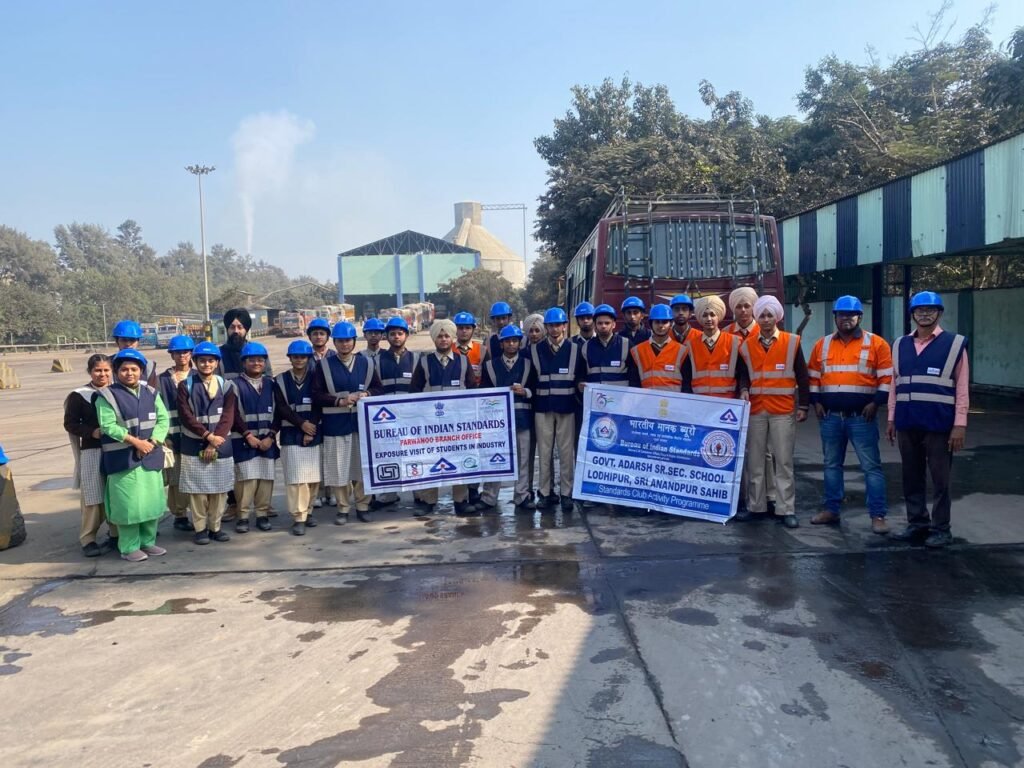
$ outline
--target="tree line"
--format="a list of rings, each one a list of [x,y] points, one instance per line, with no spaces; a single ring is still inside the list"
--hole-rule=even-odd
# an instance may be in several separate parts
[[[557,303],[557,281],[620,187],[635,196],[669,193],[714,193],[747,198],[753,188],[765,213],[781,218],[904,175],[1024,128],[1024,27],[1019,27],[1004,45],[992,44],[987,16],[952,40],[948,1],[924,25],[914,27],[915,48],[884,64],[870,48],[865,63],[855,63],[830,55],[805,70],[803,87],[795,99],[802,119],[791,116],[776,118],[756,112],[752,101],[737,91],[722,94],[705,79],[697,89],[710,115],[702,119],[680,113],[665,86],[607,79],[597,86],[575,85],[569,111],[554,121],[552,133],[536,138],[535,148],[548,165],[546,189],[538,201],[536,233],[543,246],[532,267],[525,293],[528,306],[543,307]]]
[[[130,218],[117,227],[115,235],[99,225],[75,223],[54,228],[55,245],[32,238],[7,226],[0,226],[0,343],[52,343],[58,335],[80,340],[104,338],[111,330],[103,327],[104,303],[108,327],[124,316],[146,321],[162,316],[203,315],[204,307],[202,258],[191,242],[182,242],[161,256],[143,240],[141,227]],[[305,275],[292,279],[278,267],[216,243],[207,254],[211,312],[218,312],[284,287],[319,281]],[[287,308],[312,307],[336,301],[337,291],[330,283],[322,290],[314,286],[299,287],[276,296],[272,305]]]

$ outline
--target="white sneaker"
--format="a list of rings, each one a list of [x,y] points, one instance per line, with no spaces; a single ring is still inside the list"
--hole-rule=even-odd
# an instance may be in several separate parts
[[[312,506],[315,508],[321,508],[323,505],[322,499],[318,497],[313,500],[313,502]]]
[[[327,502],[329,506],[336,506],[337,504],[337,500],[336,496],[332,495],[329,498],[328,502]]]

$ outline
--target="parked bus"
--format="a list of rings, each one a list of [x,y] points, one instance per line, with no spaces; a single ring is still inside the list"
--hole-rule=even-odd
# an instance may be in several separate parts
[[[288,338],[303,337],[305,333],[308,322],[303,312],[299,311],[281,313],[279,317],[280,331],[280,336]]]
[[[639,296],[646,304],[667,303],[675,294],[686,293],[694,298],[715,293],[726,299],[730,290],[745,285],[754,287],[758,294],[771,294],[783,300],[783,274],[775,217],[761,215],[757,201],[721,198],[713,196],[686,196],[630,198],[621,193],[613,201],[566,269],[565,284],[569,313],[579,302],[608,303],[618,310],[626,296]]]

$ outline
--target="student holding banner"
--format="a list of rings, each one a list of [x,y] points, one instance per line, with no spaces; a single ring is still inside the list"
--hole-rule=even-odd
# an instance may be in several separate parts
[[[533,422],[531,400],[535,386],[532,362],[526,355],[519,353],[524,334],[518,327],[509,324],[499,332],[502,348],[502,356],[497,360],[488,360],[484,363],[481,378],[481,388],[499,387],[512,389],[514,402],[518,475],[515,485],[513,499],[516,511],[532,512],[536,508],[529,483],[530,439]],[[500,483],[485,483],[478,506],[484,510],[495,509]]]
[[[750,377],[749,392],[750,410],[747,445],[747,459],[750,467],[747,497],[747,509],[736,515],[736,520],[749,520],[754,514],[764,514],[767,510],[764,458],[770,444],[775,463],[776,518],[788,528],[800,527],[795,512],[794,452],[796,423],[806,420],[810,402],[810,384],[808,370],[800,345],[800,337],[780,330],[777,325],[784,319],[784,308],[774,296],[762,296],[754,303],[754,315],[759,327],[759,333],[746,339],[740,347],[740,354]]]
[[[682,391],[683,373],[683,365],[687,355],[687,348],[673,337],[671,333],[673,314],[671,308],[663,303],[652,306],[649,316],[651,331],[651,338],[632,347],[630,351],[629,382],[632,387],[678,392]]]
[[[322,407],[323,452],[325,456],[324,485],[331,488],[338,501],[335,524],[340,525],[347,523],[350,511],[354,505],[358,519],[369,523],[370,496],[365,493],[362,478],[356,404],[361,399],[381,392],[380,381],[375,370],[365,356],[353,354],[356,341],[356,328],[350,323],[341,320],[331,329],[337,355],[320,360],[313,383],[312,396],[313,402]]]
[[[425,354],[420,357],[412,378],[411,391],[416,393],[468,389],[475,388],[476,384],[467,356],[454,354],[453,346],[457,332],[455,324],[450,320],[444,319],[433,323],[429,331],[435,346],[435,352]],[[468,501],[469,491],[467,484],[460,484],[452,486],[452,496],[456,516],[478,514],[478,509]],[[439,495],[439,488],[426,488],[419,492],[418,504],[425,507],[423,514],[433,514]]]
[[[730,398],[740,397],[741,385],[747,385],[745,366],[739,364],[739,353],[740,339],[719,329],[719,325],[725,315],[725,303],[716,295],[711,295],[697,300],[697,314],[703,330],[699,337],[692,337],[686,342],[688,365],[684,365],[682,391],[715,397]]]

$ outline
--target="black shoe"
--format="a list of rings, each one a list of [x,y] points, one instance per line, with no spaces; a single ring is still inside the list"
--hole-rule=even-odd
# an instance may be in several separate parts
[[[301,536],[305,535],[306,524],[302,522],[294,522],[291,528],[291,533],[296,536]]]
[[[785,515],[779,518],[782,524],[786,527],[790,529],[794,529],[799,527],[799,522],[795,514]]]
[[[269,531],[273,528],[269,520],[269,517],[262,516],[256,518],[256,526],[262,531]]]
[[[479,515],[478,511],[474,505],[467,501],[462,502],[454,502],[454,511],[457,516],[470,516]]]
[[[953,539],[950,531],[932,531],[925,540],[924,545],[929,548],[935,548],[933,549],[943,548],[952,544]]]
[[[775,515],[776,508],[776,504],[775,500],[769,499],[767,501],[767,514],[773,516]]]
[[[482,500],[475,502],[471,502],[478,512],[488,513],[493,512],[497,509],[497,503],[489,503]]]
[[[82,548],[83,555],[88,558],[97,557],[102,554],[102,550],[99,545],[94,542],[90,542],[85,545]]]
[[[337,525],[345,525],[348,521],[348,513],[342,512],[338,512],[335,517],[334,524]]]
[[[479,491],[474,489],[469,490],[469,495],[468,500],[470,504],[476,505],[479,500],[481,495]]]
[[[198,545],[205,545],[209,544],[211,539],[208,531],[204,529],[204,530],[196,532],[194,538],[194,543]]]
[[[432,507],[433,505],[426,502],[419,498],[414,498],[414,505],[420,507]]]
[[[435,504],[430,504],[423,502],[418,502],[419,509],[413,513],[413,517],[427,517],[433,515],[435,510]]]
[[[737,512],[733,519],[738,522],[748,522],[754,519],[754,514],[750,510],[745,507],[741,507]]]
[[[235,528],[236,532],[241,534],[249,532],[249,523],[248,519],[239,519],[235,524]]]
[[[218,531],[210,533],[210,540],[218,542],[226,542],[230,540],[230,536],[222,530],[218,530]]]
[[[890,533],[889,538],[891,540],[916,544],[923,544],[929,535],[929,529],[926,527],[912,525],[908,525],[904,530],[894,533]]]
[[[560,501],[561,510],[565,513],[572,512],[574,508],[574,502],[571,496],[561,496]]]
[[[369,510],[361,511],[357,509],[356,511],[356,515],[359,520],[364,523],[368,523],[372,522]]]
[[[580,507],[585,510],[594,509],[599,505],[593,501],[585,500],[580,503]]]
[[[176,530],[188,532],[194,532],[195,530],[193,523],[186,517],[175,517],[173,523],[173,528]]]
[[[521,502],[514,505],[517,512],[521,511],[530,512],[536,510],[537,506],[532,497],[528,497]]]
[[[119,554],[118,541],[118,537],[113,536],[109,536],[101,546],[101,549],[112,551]]]
[[[559,498],[555,493],[548,496],[539,493],[537,507],[546,508],[554,506],[558,504]]]
[[[318,524],[313,514],[309,514],[306,519],[305,524],[304,522],[305,527],[309,528],[316,527]]]

